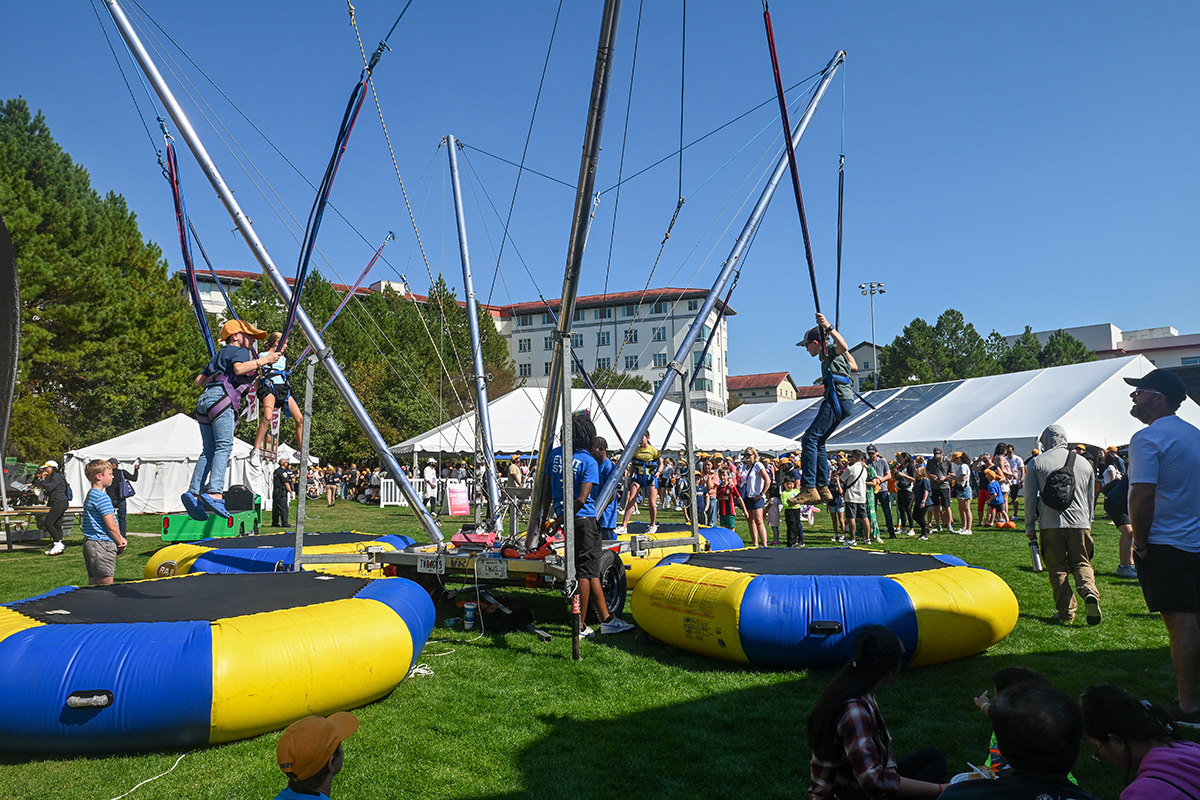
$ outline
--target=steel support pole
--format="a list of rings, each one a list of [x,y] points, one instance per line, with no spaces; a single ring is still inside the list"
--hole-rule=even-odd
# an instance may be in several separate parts
[[[698,488],[695,484],[695,453],[692,426],[692,419],[690,403],[690,383],[689,372],[685,371],[680,373],[682,403],[681,410],[683,414],[685,443],[686,467],[689,471],[688,481],[692,488],[689,500],[691,531],[695,551],[699,552],[698,515]]]
[[[716,303],[734,271],[742,254],[749,243],[789,165],[786,147],[734,245],[705,301],[683,340],[643,415],[629,438],[630,443],[640,442],[678,375],[684,371],[684,363],[690,358],[691,350]],[[824,70],[824,74],[793,134],[793,146],[799,144],[837,69],[845,59],[846,51],[838,51]],[[603,506],[613,496],[620,475],[624,474],[634,456],[634,448],[627,448],[622,454],[614,470],[601,490],[597,503]]]
[[[487,471],[487,494],[489,506],[487,530],[502,530],[498,481],[495,466],[495,459],[486,380],[482,355],[481,337],[478,320],[478,304],[473,284],[457,158],[458,141],[451,135],[447,135],[448,153],[464,282],[464,293],[473,357],[476,414],[482,446],[483,464]]]
[[[564,591],[572,608],[572,655],[574,660],[580,660],[580,635],[587,612],[587,608],[581,608],[580,597],[575,565],[575,493],[573,459],[573,440],[572,389],[570,381],[563,381],[561,395],[562,425],[561,440],[562,444],[563,522],[565,568],[565,580]],[[562,360],[561,364],[569,375],[570,349],[569,342],[557,351]]]
[[[570,337],[584,249],[588,232],[588,220],[600,150],[600,146],[621,5],[621,0],[605,0],[603,12],[582,154],[559,313],[556,348],[570,348]],[[548,389],[546,410],[537,444],[539,456],[532,488],[530,526],[526,541],[530,543],[537,528],[541,494],[548,490],[546,457],[551,449],[557,421],[557,400],[563,383],[569,383],[569,368],[561,350],[556,349]]]
[[[291,302],[292,292],[254,230],[251,221],[243,212],[178,102],[165,82],[117,0],[104,0],[110,14],[144,73],[244,239],[285,305]],[[434,518],[424,508],[419,497],[341,370],[321,336],[302,308],[297,308],[297,321],[304,335],[348,407],[379,456],[382,464],[397,482],[433,542],[441,542],[444,538]]]
[[[312,413],[312,400],[316,358],[311,356],[306,359],[306,381],[304,405],[304,417],[306,422],[304,426],[301,443],[298,488],[298,502],[295,532],[293,570],[298,572],[302,569],[303,554],[304,526],[306,511],[308,477],[307,479]]]

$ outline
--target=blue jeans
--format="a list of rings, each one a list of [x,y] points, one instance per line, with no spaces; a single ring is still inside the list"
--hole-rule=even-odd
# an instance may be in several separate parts
[[[802,454],[803,468],[801,484],[805,489],[828,485],[829,464],[826,451],[826,441],[836,429],[842,420],[850,415],[847,407],[839,414],[827,396],[821,403],[816,416],[802,438]]]
[[[228,408],[210,425],[201,420],[202,451],[197,461],[189,488],[192,495],[204,492],[223,493],[225,477],[232,450],[236,417],[233,408]],[[210,384],[202,393],[197,403],[197,413],[203,415],[226,394],[221,384]]]

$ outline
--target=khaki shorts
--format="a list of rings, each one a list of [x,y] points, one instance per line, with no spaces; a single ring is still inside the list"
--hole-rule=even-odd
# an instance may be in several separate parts
[[[83,553],[88,575],[91,579],[109,578],[114,577],[117,553],[117,545],[110,540],[98,540],[89,538],[84,540]]]

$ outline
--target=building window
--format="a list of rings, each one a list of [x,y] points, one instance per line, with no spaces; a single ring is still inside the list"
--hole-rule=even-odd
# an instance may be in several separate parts
[[[653,388],[655,392],[657,392],[662,382],[661,380],[658,380],[653,382]]]
[[[625,330],[624,337],[625,344],[638,343],[638,331],[633,328]]]
[[[548,351],[553,350],[554,346],[554,336],[544,336],[544,350]]]
[[[757,396],[757,392],[756,391],[752,391],[751,394],[752,397]]]
[[[639,305],[634,305],[627,305],[623,307],[623,317],[637,317]]]
[[[544,370],[543,374],[548,377],[551,373],[551,362],[544,362]]]
[[[703,325],[700,333],[699,340],[702,342],[707,342],[712,332],[712,328],[707,325]]]
[[[598,331],[596,337],[598,347],[609,346],[611,343],[611,331],[603,330],[605,331]]]
[[[713,380],[701,378],[696,380],[696,388],[701,391],[712,392],[713,390]]]
[[[541,314],[541,321],[542,325],[548,325],[554,323],[551,316],[549,312]]]
[[[527,363],[523,363],[518,365],[518,371],[519,377],[530,377],[532,373],[531,364]]]
[[[601,307],[594,310],[594,319],[600,320],[612,318],[612,307]]]
[[[584,344],[584,338],[582,333],[572,333],[572,348],[582,348]]]
[[[1192,365],[1200,365],[1200,357],[1183,357],[1181,360],[1181,365],[1185,366]]]
[[[656,327],[652,329],[653,334],[651,339],[654,341],[666,341],[666,326]]]
[[[579,322],[584,320],[584,310],[580,309],[576,309],[573,314],[573,321]]]
[[[573,358],[570,365],[570,371],[572,375],[576,374],[578,370],[577,363]]]
[[[531,338],[522,338],[518,340],[518,352],[531,352]]]
[[[658,353],[653,355],[653,367],[666,367],[668,363],[668,356],[664,353]]]
[[[700,306],[700,300],[689,300],[687,306],[688,311],[694,311],[699,310]]]
[[[668,303],[665,301],[658,301],[653,304],[651,312],[653,314],[665,314],[668,310]]]
[[[638,361],[638,356],[634,355],[630,356],[625,356],[624,365],[625,370],[635,370],[639,368]]]
[[[597,358],[596,363],[596,370],[611,370],[611,358],[605,357],[603,358]]]
[[[522,327],[531,326],[533,323],[533,315],[519,315],[517,318],[517,326]]]
[[[861,368],[864,370],[870,370],[870,364],[869,360],[864,360],[864,361]]]
[[[702,367],[710,369],[712,368],[712,357],[711,353],[704,354],[703,363],[701,360],[701,352],[693,352],[693,368],[698,369]]]

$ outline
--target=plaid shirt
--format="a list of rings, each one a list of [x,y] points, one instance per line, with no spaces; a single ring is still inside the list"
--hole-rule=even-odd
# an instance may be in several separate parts
[[[838,787],[851,787],[874,799],[894,794],[899,787],[900,777],[896,770],[896,763],[890,752],[890,736],[872,693],[848,700],[837,726],[837,734],[842,744],[840,752],[834,760],[821,760],[814,754],[811,760],[811,784],[809,792],[810,800],[821,800],[835,796]]]

